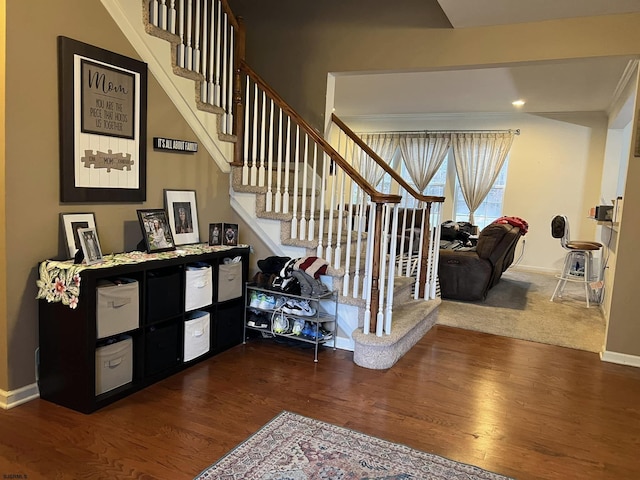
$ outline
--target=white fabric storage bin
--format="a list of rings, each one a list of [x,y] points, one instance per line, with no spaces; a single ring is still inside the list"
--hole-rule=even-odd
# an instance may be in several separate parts
[[[207,353],[210,349],[210,317],[209,313],[201,311],[196,311],[187,315],[187,318],[184,323],[184,354],[183,361],[187,362]]]
[[[96,289],[96,326],[97,338],[103,338],[139,328],[139,290],[137,281],[129,279],[118,279],[114,281],[106,280],[100,282]]]
[[[208,306],[212,304],[213,291],[212,270],[211,266],[206,264],[194,264],[186,266],[185,277],[185,311],[189,311]]]
[[[242,296],[243,285],[242,284],[242,262],[233,262],[235,263],[221,264],[219,266],[218,283],[218,294],[217,301],[220,302],[233,299]]]
[[[95,353],[96,357],[95,365],[96,369],[95,376],[95,391],[96,395],[104,393],[131,382],[133,370],[133,343],[131,337],[127,337],[122,340],[112,344],[97,348]]]

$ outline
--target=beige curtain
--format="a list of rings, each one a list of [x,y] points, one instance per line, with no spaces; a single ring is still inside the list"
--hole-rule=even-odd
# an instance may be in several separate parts
[[[483,201],[492,187],[509,152],[513,141],[514,132],[505,133],[455,133],[451,135],[456,171],[464,199],[470,211],[469,222],[474,224],[474,215],[475,211]]]
[[[397,134],[386,133],[366,134],[360,134],[361,139],[382,159],[394,169],[397,161],[397,153],[399,138]],[[360,149],[360,159],[356,166],[359,168],[360,173],[369,183],[375,187],[379,184],[383,177],[385,172],[383,168],[381,167],[363,151]]]
[[[429,133],[408,135],[401,136],[399,145],[402,158],[412,180],[420,193],[424,193],[430,181],[433,177],[444,160],[451,144],[451,134]]]

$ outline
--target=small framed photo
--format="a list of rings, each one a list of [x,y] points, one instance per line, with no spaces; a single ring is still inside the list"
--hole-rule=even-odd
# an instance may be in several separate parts
[[[96,228],[95,216],[94,213],[61,213],[60,215],[61,219],[68,252],[68,258],[73,258],[81,247],[80,238],[78,233],[78,229],[83,228]]]
[[[81,228],[77,229],[86,265],[90,265],[102,262],[103,258],[96,230],[95,228]]]
[[[209,245],[212,246],[218,245],[222,245],[222,241],[223,225],[222,223],[214,223],[209,225]]]
[[[170,227],[176,245],[192,244],[200,241],[198,224],[198,220],[196,198],[196,192],[193,190],[176,190],[164,189],[165,208],[167,212]]]
[[[147,253],[155,253],[165,251],[175,250],[175,245],[165,209],[147,209],[145,210],[137,210],[138,217],[144,240],[146,247]]]
[[[238,246],[238,224],[224,223],[223,226],[223,231],[222,244],[229,246]]]

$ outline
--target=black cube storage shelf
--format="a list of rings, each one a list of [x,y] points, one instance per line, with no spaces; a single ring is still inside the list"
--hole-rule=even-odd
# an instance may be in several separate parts
[[[60,303],[51,303],[39,299],[39,391],[42,399],[85,413],[90,413],[242,342],[243,330],[244,288],[240,288],[237,297],[218,302],[217,287],[225,274],[224,259],[240,256],[243,264],[234,270],[241,272],[241,286],[247,281],[249,258],[249,247],[239,247],[229,250],[102,268],[88,269],[81,271],[81,290],[77,308],[73,309]],[[189,312],[185,312],[185,268],[196,261],[211,266],[213,292],[210,305],[196,309],[209,313],[209,352],[184,363],[184,326]],[[97,311],[96,288],[105,281],[117,278],[126,278],[138,282],[139,320],[137,328],[104,338],[97,339]],[[96,395],[96,350],[127,338],[131,338],[131,379],[125,384]]]

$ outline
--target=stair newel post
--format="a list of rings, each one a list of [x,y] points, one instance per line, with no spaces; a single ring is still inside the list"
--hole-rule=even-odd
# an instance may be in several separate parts
[[[425,298],[425,285],[427,281],[427,270],[429,266],[430,236],[430,222],[431,202],[427,202],[422,214],[423,218],[421,232],[422,243],[420,248],[421,252],[421,258],[420,273],[418,279],[418,290],[419,298]]]
[[[234,146],[234,156],[233,165],[239,167],[244,166],[244,161],[242,155],[244,140],[244,105],[242,91],[242,73],[241,66],[244,61],[245,55],[245,26],[243,17],[237,17],[238,26],[236,31],[235,56],[236,63],[234,66],[235,75],[234,76],[234,86],[233,90],[235,115],[234,116],[236,142]],[[212,65],[208,66],[211,70]]]
[[[371,300],[370,304],[371,318],[369,329],[369,333],[375,333],[377,330],[377,314],[380,301],[380,287],[379,283],[381,243],[383,215],[383,203],[375,202],[375,222],[373,244],[373,258],[371,266],[371,271],[370,296]]]

